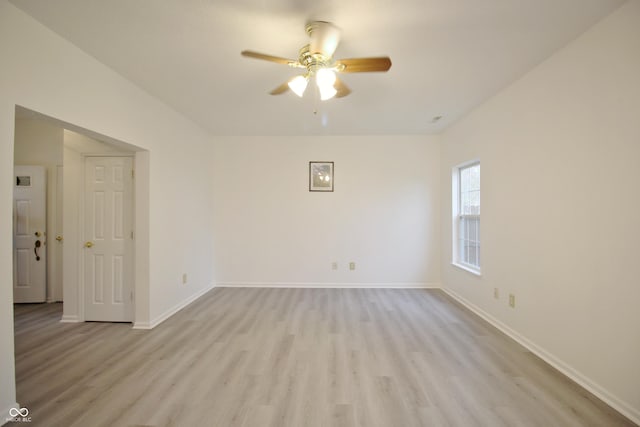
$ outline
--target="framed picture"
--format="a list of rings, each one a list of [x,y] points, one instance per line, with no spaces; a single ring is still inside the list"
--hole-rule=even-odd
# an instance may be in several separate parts
[[[309,192],[334,192],[334,162],[320,161],[311,161],[309,164]]]

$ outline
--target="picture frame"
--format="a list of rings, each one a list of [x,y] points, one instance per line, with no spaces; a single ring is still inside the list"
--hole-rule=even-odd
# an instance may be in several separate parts
[[[334,192],[334,162],[330,161],[309,161],[309,192]]]

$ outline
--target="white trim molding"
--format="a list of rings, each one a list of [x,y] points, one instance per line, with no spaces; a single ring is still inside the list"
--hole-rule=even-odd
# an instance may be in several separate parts
[[[451,263],[451,265],[457,268],[461,269],[481,278],[482,276],[480,270],[465,266],[466,265],[454,261],[454,262]]]
[[[216,287],[244,287],[267,288],[364,288],[362,289],[378,288],[383,289],[387,288],[394,289],[441,289],[440,283],[408,282],[368,283],[342,283],[320,282],[222,282],[216,284]]]
[[[132,329],[135,329],[148,330],[152,329],[151,322],[141,321],[136,321],[138,322],[134,322]]]
[[[640,410],[634,407],[627,402],[619,398],[595,382],[543,348],[534,343],[477,306],[464,298],[452,290],[443,287],[442,290],[448,295],[474,313],[520,344],[557,370],[600,399],[608,405],[633,422],[640,425]]]
[[[148,330],[154,328],[164,321],[202,296],[217,286],[213,284],[192,295],[186,299],[167,310],[159,316],[149,322],[134,322],[133,329],[144,329]]]
[[[77,323],[82,322],[79,317],[78,315],[63,315],[60,321],[60,323]]]

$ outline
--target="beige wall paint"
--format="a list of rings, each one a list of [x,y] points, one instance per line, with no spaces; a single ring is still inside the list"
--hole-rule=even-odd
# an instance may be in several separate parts
[[[215,253],[218,283],[240,285],[345,286],[439,286],[440,239],[439,204],[440,193],[439,176],[440,148],[438,138],[425,136],[341,137],[249,137],[219,138],[216,143],[213,189],[216,202],[213,216],[217,246],[222,249]],[[308,161],[333,161],[335,165],[335,188],[333,193],[308,192]],[[348,269],[349,262],[357,263],[354,272]],[[338,262],[338,270],[332,270],[332,262]]]
[[[639,422],[640,418],[640,371],[637,366],[640,356],[640,279],[634,267],[638,257],[640,199],[638,195],[640,173],[640,2],[630,2],[443,134],[442,176],[443,216],[443,286],[512,331],[557,365]],[[482,278],[474,276],[451,265],[451,167],[475,157],[482,162]],[[508,308],[507,294],[516,295],[516,309]],[[501,299],[493,299],[493,287],[500,288]]]

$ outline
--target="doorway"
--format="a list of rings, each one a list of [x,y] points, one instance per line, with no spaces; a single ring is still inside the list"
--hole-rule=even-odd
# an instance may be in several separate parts
[[[148,257],[148,241],[145,226],[148,222],[148,205],[145,201],[148,194],[149,153],[136,147],[17,106],[16,113],[14,148],[14,163],[45,164],[47,171],[47,238],[42,243],[42,253],[50,255],[47,266],[47,302],[63,301],[62,322],[107,321],[146,323],[148,296],[148,274],[137,270],[134,260],[140,259],[144,262]],[[98,277],[95,273],[88,277],[87,249],[84,245],[87,232],[85,220],[85,159],[123,158],[126,165],[115,166],[116,174],[128,173],[127,190],[109,194],[118,203],[125,200],[120,198],[126,193],[127,203],[121,206],[128,208],[127,213],[112,219],[122,236],[127,238],[124,251],[116,254],[112,243],[112,258],[101,258],[113,274],[96,282],[92,280]],[[103,298],[109,296],[112,308],[119,307],[120,313],[107,315],[88,308],[88,301],[99,304],[100,298],[89,299],[92,290],[98,289],[98,285],[103,286]],[[139,223],[142,228],[142,240],[138,243],[138,235],[132,232]],[[137,168],[140,179],[133,179],[132,170]],[[136,314],[139,310],[142,321],[137,320]],[[141,208],[137,210],[138,200],[142,200]],[[126,166],[130,172],[125,172],[120,166]],[[142,295],[139,302],[135,295]]]

